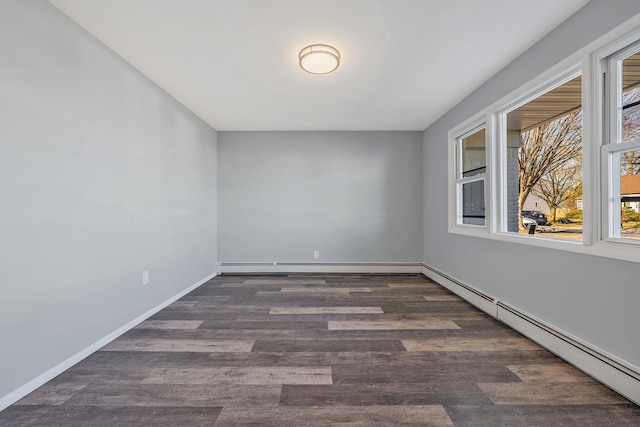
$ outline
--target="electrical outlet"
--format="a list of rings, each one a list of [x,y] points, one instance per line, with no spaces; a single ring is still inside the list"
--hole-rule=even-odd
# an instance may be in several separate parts
[[[147,270],[142,272],[142,284],[145,285],[149,283],[149,271]]]
[[[320,258],[320,254],[319,250],[314,250],[313,257],[314,255],[314,259],[318,259]]]

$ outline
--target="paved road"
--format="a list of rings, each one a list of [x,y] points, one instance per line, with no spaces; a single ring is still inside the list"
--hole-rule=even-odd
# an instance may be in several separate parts
[[[536,231],[536,235],[543,235],[546,237],[550,237],[562,239],[578,240],[582,240],[582,229],[575,226],[560,224],[556,225],[548,226],[539,226]],[[629,239],[640,240],[640,227],[624,229],[621,233],[621,237],[624,239]]]

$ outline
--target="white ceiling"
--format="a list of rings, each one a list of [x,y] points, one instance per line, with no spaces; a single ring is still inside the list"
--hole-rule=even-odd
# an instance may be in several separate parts
[[[585,4],[586,0],[204,0],[49,0],[53,4],[217,130],[422,130]],[[322,76],[306,74],[297,65],[299,50],[312,43],[327,43],[341,52],[341,66],[335,73]]]

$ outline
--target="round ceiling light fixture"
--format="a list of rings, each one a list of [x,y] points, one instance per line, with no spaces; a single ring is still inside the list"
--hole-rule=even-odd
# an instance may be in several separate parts
[[[336,70],[340,64],[340,55],[339,51],[331,46],[323,44],[313,44],[302,49],[299,53],[299,66],[305,71],[311,74],[327,74]]]

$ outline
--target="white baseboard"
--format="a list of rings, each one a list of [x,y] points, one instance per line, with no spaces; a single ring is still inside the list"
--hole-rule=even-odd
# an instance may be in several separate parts
[[[193,285],[170,298],[141,315],[99,340],[55,366],[8,394],[0,398],[0,411],[8,407],[66,370],[70,368],[98,350],[102,347],[169,305],[200,286],[211,279],[216,277],[217,273],[213,273],[197,282]]]
[[[387,273],[391,274],[404,273],[420,273],[422,270],[422,263],[368,263],[364,262],[342,263],[288,263],[284,262],[262,263],[238,263],[222,262],[217,264],[219,273],[237,274],[248,273],[266,273],[270,274],[279,273]]]
[[[640,404],[640,368],[590,344],[511,305],[495,298],[467,284],[461,282],[423,263],[422,273],[443,286],[465,299],[472,304],[517,331],[604,384],[636,404]]]

